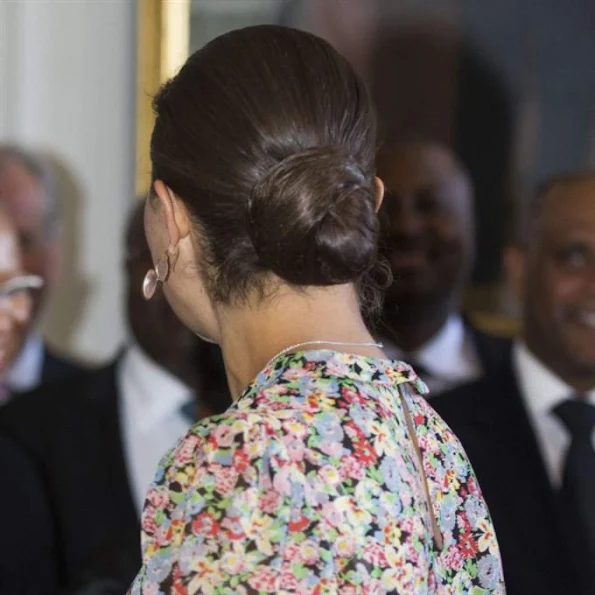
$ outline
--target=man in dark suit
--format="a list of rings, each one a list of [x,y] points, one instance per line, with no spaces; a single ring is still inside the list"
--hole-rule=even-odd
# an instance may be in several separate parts
[[[37,334],[35,327],[52,287],[59,275],[61,244],[61,223],[59,209],[58,186],[50,165],[33,154],[13,146],[0,145],[0,205],[11,219],[17,230],[24,270],[28,274],[40,276],[44,282],[42,287],[33,291],[33,315],[28,326],[23,329],[22,345],[19,355],[6,373],[4,380],[13,393],[28,391],[41,383],[53,380],[80,371],[81,367],[74,362],[54,353]]]
[[[37,469],[51,512],[58,586],[63,589],[91,588],[93,584],[115,585],[123,593],[140,567],[140,518],[145,494],[159,460],[189,428],[194,418],[224,410],[230,403],[219,348],[204,343],[177,320],[160,291],[149,302],[142,299],[141,286],[146,271],[153,266],[143,229],[143,209],[141,204],[135,209],[126,238],[127,315],[132,337],[128,345],[112,364],[95,371],[87,371],[20,396],[0,410],[0,432],[11,439],[30,459]],[[9,540],[0,545],[0,558],[13,556]]]
[[[493,518],[502,553],[508,595],[572,593],[578,595],[595,593],[595,205],[595,173],[572,173],[554,178],[537,192],[515,245],[507,249],[506,264],[511,283],[522,304],[522,337],[514,346],[507,362],[483,380],[458,388],[431,401],[461,441],[473,465]]]
[[[42,487],[37,473],[32,463],[21,449],[4,436],[0,436],[0,473],[1,481],[0,500],[2,520],[3,552],[10,548],[8,556],[0,556],[0,595],[53,595],[55,582],[54,567],[52,561],[53,551],[51,520],[47,502],[43,495]],[[23,526],[29,527],[33,531],[24,531]]]
[[[400,145],[387,145],[380,151],[377,162],[378,174],[384,182],[386,190],[380,214],[383,227],[383,251],[392,269],[393,281],[386,294],[382,319],[378,332],[389,356],[410,362],[429,386],[432,396],[457,385],[476,378],[498,365],[505,356],[508,346],[507,341],[487,336],[474,327],[460,313],[462,294],[472,268],[475,251],[473,193],[470,178],[459,160],[446,148],[436,144],[419,142]]]

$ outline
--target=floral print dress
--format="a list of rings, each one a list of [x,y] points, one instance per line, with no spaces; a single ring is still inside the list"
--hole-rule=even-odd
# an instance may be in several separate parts
[[[131,588],[131,595],[244,594],[465,594],[501,594],[505,593],[499,551],[491,520],[470,464],[457,438],[420,395],[427,390],[408,365],[399,362],[321,350],[284,355],[263,371],[226,413],[198,422],[162,461],[147,497],[142,519],[143,566]],[[411,415],[443,544],[436,544],[419,461],[407,431],[403,399]]]

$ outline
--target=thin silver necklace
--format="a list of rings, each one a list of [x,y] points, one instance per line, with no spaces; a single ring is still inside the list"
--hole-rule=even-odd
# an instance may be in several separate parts
[[[382,350],[383,346],[383,343],[371,342],[343,342],[320,340],[314,340],[312,341],[307,341],[298,343],[288,346],[273,356],[266,364],[265,369],[268,369],[275,360],[285,354],[302,347],[313,345],[319,345],[359,347],[376,347]]]

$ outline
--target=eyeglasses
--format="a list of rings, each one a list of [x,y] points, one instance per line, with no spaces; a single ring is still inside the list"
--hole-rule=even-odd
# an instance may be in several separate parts
[[[34,275],[19,275],[0,284],[0,311],[7,313],[12,317],[23,322],[29,318],[31,311],[32,303],[30,290],[39,289],[44,286],[44,281],[40,276]]]
[[[0,284],[0,299],[8,299],[22,293],[27,293],[32,289],[39,289],[43,287],[44,283],[42,277],[35,275],[19,275],[21,276],[14,277]]]

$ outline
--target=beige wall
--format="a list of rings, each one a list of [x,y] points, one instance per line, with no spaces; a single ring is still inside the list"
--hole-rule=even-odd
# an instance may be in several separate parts
[[[45,328],[49,339],[60,348],[93,360],[101,360],[111,355],[125,335],[121,306],[121,239],[125,217],[131,202],[134,170],[134,90],[135,6],[133,0],[28,0],[15,2],[0,2],[0,141],[10,140],[51,152],[67,165],[73,175],[66,182],[67,249],[63,278],[47,314]]]

